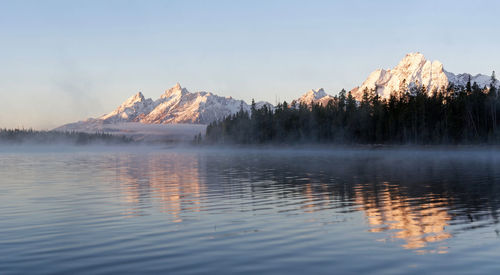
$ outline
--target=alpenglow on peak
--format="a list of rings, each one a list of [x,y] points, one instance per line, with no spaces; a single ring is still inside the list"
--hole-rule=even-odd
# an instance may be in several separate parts
[[[329,101],[334,99],[334,97],[326,93],[323,88],[317,89],[319,90],[312,89],[307,92],[297,99],[292,101],[292,105],[295,103],[299,103],[307,105],[309,105],[312,103],[317,103],[321,105],[326,105]]]
[[[480,74],[473,76],[469,74],[460,74],[456,75],[445,70],[442,63],[436,60],[434,61],[427,60],[422,53],[417,52],[408,54],[392,69],[378,69],[371,73],[362,85],[351,90],[354,97],[359,100],[361,99],[365,90],[373,90],[382,98],[389,98],[392,92],[397,92],[413,86],[425,87],[428,93],[446,90],[451,83],[455,85],[464,86],[470,78],[471,83],[475,82],[481,87],[489,85],[490,76]]]
[[[250,112],[251,108],[246,102],[228,97],[219,96],[209,92],[202,91],[193,93],[184,88],[177,82],[176,85],[168,89],[156,100],[145,98],[141,92],[139,92],[129,98],[113,111],[109,113],[96,118],[90,118],[84,121],[67,124],[57,128],[57,130],[78,130],[93,131],[102,124],[109,124],[133,122],[148,124],[167,124],[184,123],[207,124],[238,112],[242,108],[246,111]],[[271,109],[274,107],[268,102],[257,102],[256,107],[260,108],[265,105]]]

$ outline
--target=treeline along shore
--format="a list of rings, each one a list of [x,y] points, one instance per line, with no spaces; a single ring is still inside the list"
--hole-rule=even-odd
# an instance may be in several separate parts
[[[125,144],[133,142],[131,138],[124,136],[120,136],[104,133],[90,133],[71,131],[41,131],[30,129],[0,129],[0,144],[6,144],[10,145],[17,144],[69,144],[76,145],[99,144],[104,144],[108,145],[115,144]]]
[[[496,86],[496,80],[494,72],[491,78],[491,85],[483,87],[469,81],[466,86],[449,86],[438,91],[429,91],[423,86],[413,85],[409,88],[404,85],[399,91],[393,91],[388,99],[381,99],[375,91],[365,89],[361,100],[356,100],[351,93],[343,90],[326,104],[281,103],[273,110],[266,106],[259,109],[252,103],[251,112],[247,112],[242,109],[237,113],[208,125],[205,137],[197,136],[194,140],[199,143],[216,144],[274,144],[321,143],[354,144],[500,144],[500,98]]]

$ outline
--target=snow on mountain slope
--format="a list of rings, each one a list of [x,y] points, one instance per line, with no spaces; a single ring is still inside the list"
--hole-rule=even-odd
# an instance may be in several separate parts
[[[437,61],[432,61],[426,60],[423,54],[419,53],[409,53],[401,60],[397,66],[392,69],[379,69],[371,73],[361,86],[351,90],[354,97],[359,100],[361,99],[365,89],[369,90],[373,90],[383,98],[389,98],[391,93],[404,89],[413,85],[420,87],[424,85],[429,93],[436,91],[442,91],[446,89],[451,82],[455,85],[465,86],[470,77],[471,83],[475,82],[481,87],[490,86],[490,76],[480,74],[473,76],[469,74],[462,74],[456,75],[452,73],[445,71],[441,62]]]
[[[234,99],[231,97],[221,97],[209,92],[200,92],[192,93],[177,83],[175,86],[169,89],[157,100],[147,99],[140,92],[129,98],[116,109],[113,111],[97,118],[91,118],[83,121],[67,124],[55,129],[55,130],[86,131],[100,131],[107,128],[102,125],[121,123],[136,122],[147,124],[177,124],[181,123],[202,124],[206,124],[223,118],[229,115],[234,114],[242,108],[246,111],[250,112],[251,107],[243,101]],[[259,108],[266,105],[270,108],[274,108],[270,103],[264,102],[258,102],[255,107]]]
[[[274,107],[271,103],[264,101],[258,101],[260,102],[256,102],[255,105],[256,109],[260,109],[264,107],[265,105],[268,109],[273,110],[275,109],[275,105]]]
[[[242,108],[250,113],[251,106],[241,100],[237,100],[230,97],[223,97],[204,91],[192,93],[178,83],[173,87],[167,90],[158,100],[146,99],[140,92],[129,98],[115,110],[100,117],[61,126],[55,130],[88,131],[101,131],[101,129],[110,129],[109,125],[118,123],[171,124],[187,123],[194,124],[206,124],[236,113]],[[351,90],[356,99],[361,100],[364,89],[376,91],[383,98],[389,98],[390,94],[412,86],[425,86],[429,93],[445,89],[451,84],[465,86],[468,81],[475,82],[481,87],[490,86],[490,76],[480,74],[473,76],[469,74],[455,74],[445,71],[442,64],[438,61],[429,61],[420,53],[410,53],[405,56],[395,68],[386,70],[380,69],[372,72],[362,85]],[[322,89],[316,90],[312,89],[291,103],[302,103],[308,105],[312,102],[325,105],[334,98]],[[267,102],[257,102],[255,107],[260,108],[265,105],[271,109],[275,107]],[[499,81],[496,86],[500,86]]]
[[[236,100],[230,97],[221,97],[208,92],[202,92],[190,93],[185,88],[181,88],[178,83],[176,86],[166,91],[156,102],[157,106],[148,114],[139,120],[139,122],[153,124],[178,123],[192,123],[207,124],[213,121],[224,118],[224,117],[238,112],[242,106],[246,110],[250,109],[247,103],[241,100]]]
[[[152,99],[145,99],[142,93],[140,92],[133,96],[128,99],[114,111],[108,114],[99,117],[99,119],[104,121],[111,122],[120,122],[133,121],[141,117],[140,116],[150,112],[154,107],[154,103]]]
[[[295,102],[304,104],[309,105],[312,103],[318,103],[323,106],[327,104],[329,101],[334,99],[334,97],[330,95],[326,94],[326,92],[322,89],[324,88],[321,88],[317,90],[312,89],[304,94],[299,99],[292,101],[292,105],[294,101]]]
[[[482,88],[486,86],[487,87],[489,87],[491,83],[491,76],[480,74],[474,75],[474,76],[470,74],[464,73],[456,75],[452,73],[445,71],[445,73],[447,76],[449,81],[455,85],[462,86],[466,86],[466,85],[470,77],[471,84],[476,83]],[[496,86],[499,86],[500,83],[497,80]]]

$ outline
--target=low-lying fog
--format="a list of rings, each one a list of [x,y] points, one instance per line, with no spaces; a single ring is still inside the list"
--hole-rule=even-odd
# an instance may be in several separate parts
[[[492,147],[338,147],[329,146],[281,148],[261,147],[232,148],[228,147],[145,145],[129,146],[76,146],[60,145],[32,146],[0,146],[0,177],[2,185],[0,216],[5,217],[0,237],[2,255],[9,255],[3,262],[26,272],[74,273],[73,264],[96,267],[97,272],[125,273],[132,271],[123,262],[146,262],[134,273],[139,273],[151,265],[164,273],[176,273],[178,266],[203,266],[206,273],[217,273],[220,269],[233,270],[241,263],[258,262],[257,268],[273,265],[276,259],[286,260],[289,271],[300,270],[306,265],[314,269],[313,273],[361,273],[382,266],[392,268],[381,273],[418,273],[428,274],[436,270],[490,274],[498,269],[500,192],[500,149]],[[461,266],[452,260],[461,258]],[[419,270],[410,267],[417,262]]]
[[[376,157],[382,159],[404,161],[427,159],[434,161],[444,158],[465,159],[470,158],[474,159],[481,158],[500,158],[500,147],[496,146],[368,146],[356,146],[320,145],[274,146],[270,145],[258,146],[224,146],[200,145],[194,144],[190,141],[176,142],[151,142],[140,142],[108,144],[98,142],[93,144],[78,145],[62,141],[48,144],[33,143],[29,142],[13,144],[0,142],[0,152],[62,152],[123,152],[134,153],[169,152],[178,153],[231,154],[255,156],[260,154],[278,156],[285,158],[311,155],[354,158],[361,157]]]

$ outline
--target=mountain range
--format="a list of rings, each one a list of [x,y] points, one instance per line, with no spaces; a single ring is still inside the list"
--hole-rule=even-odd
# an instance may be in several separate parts
[[[190,92],[178,83],[155,100],[146,97],[140,92],[129,98],[113,111],[102,116],[64,125],[55,129],[65,131],[84,131],[88,132],[101,131],[112,128],[111,125],[121,125],[125,123],[156,124],[206,124],[236,113],[242,108],[250,113],[251,106],[242,100],[238,100],[231,97],[222,97],[209,92],[202,91],[198,92]],[[410,53],[405,56],[394,69],[378,69],[371,73],[361,86],[353,88],[351,92],[356,99],[360,100],[365,90],[373,90],[382,98],[388,98],[391,92],[414,86],[425,86],[428,92],[443,91],[450,85],[465,86],[468,81],[475,82],[481,87],[490,85],[491,77],[487,75],[455,74],[444,70],[443,64],[438,61],[429,61],[420,53]],[[308,104],[313,103],[325,104],[334,97],[328,94],[322,89],[313,89],[291,102]],[[256,107],[260,108],[265,105],[272,110],[274,105],[267,102],[261,101],[256,103]]]
[[[391,92],[396,91],[414,86],[424,86],[429,94],[435,91],[445,91],[451,83],[456,86],[465,86],[469,80],[473,83],[476,82],[481,88],[485,86],[490,87],[491,76],[481,74],[473,75],[467,73],[457,74],[452,73],[445,70],[442,63],[438,61],[433,61],[427,60],[422,53],[409,53],[401,60],[397,66],[392,69],[378,69],[371,73],[362,85],[351,90],[354,97],[360,100],[365,89],[371,90],[375,90],[378,95],[382,98],[389,98]],[[496,86],[500,85],[497,81]]]
[[[247,111],[250,111],[250,107],[246,102],[228,97],[222,97],[209,92],[198,92],[192,93],[178,83],[175,86],[167,90],[157,100],[147,99],[140,92],[129,98],[115,110],[98,118],[106,123],[127,122],[139,122],[149,124],[195,123],[196,124],[206,124],[237,112],[242,108]],[[258,109],[264,105],[273,106],[269,103],[263,102],[255,103]]]
[[[110,125],[129,123],[154,124],[207,124],[213,121],[221,119],[237,112],[242,108],[246,111],[250,112],[251,106],[242,100],[237,100],[231,97],[222,97],[209,92],[204,91],[192,93],[178,83],[175,86],[167,90],[156,100],[148,99],[140,92],[132,96],[111,112],[102,116],[64,125],[55,129],[65,131],[83,131],[88,132],[101,131],[112,128]],[[256,102],[256,108],[260,108],[265,105],[272,109],[273,105],[267,102]]]

